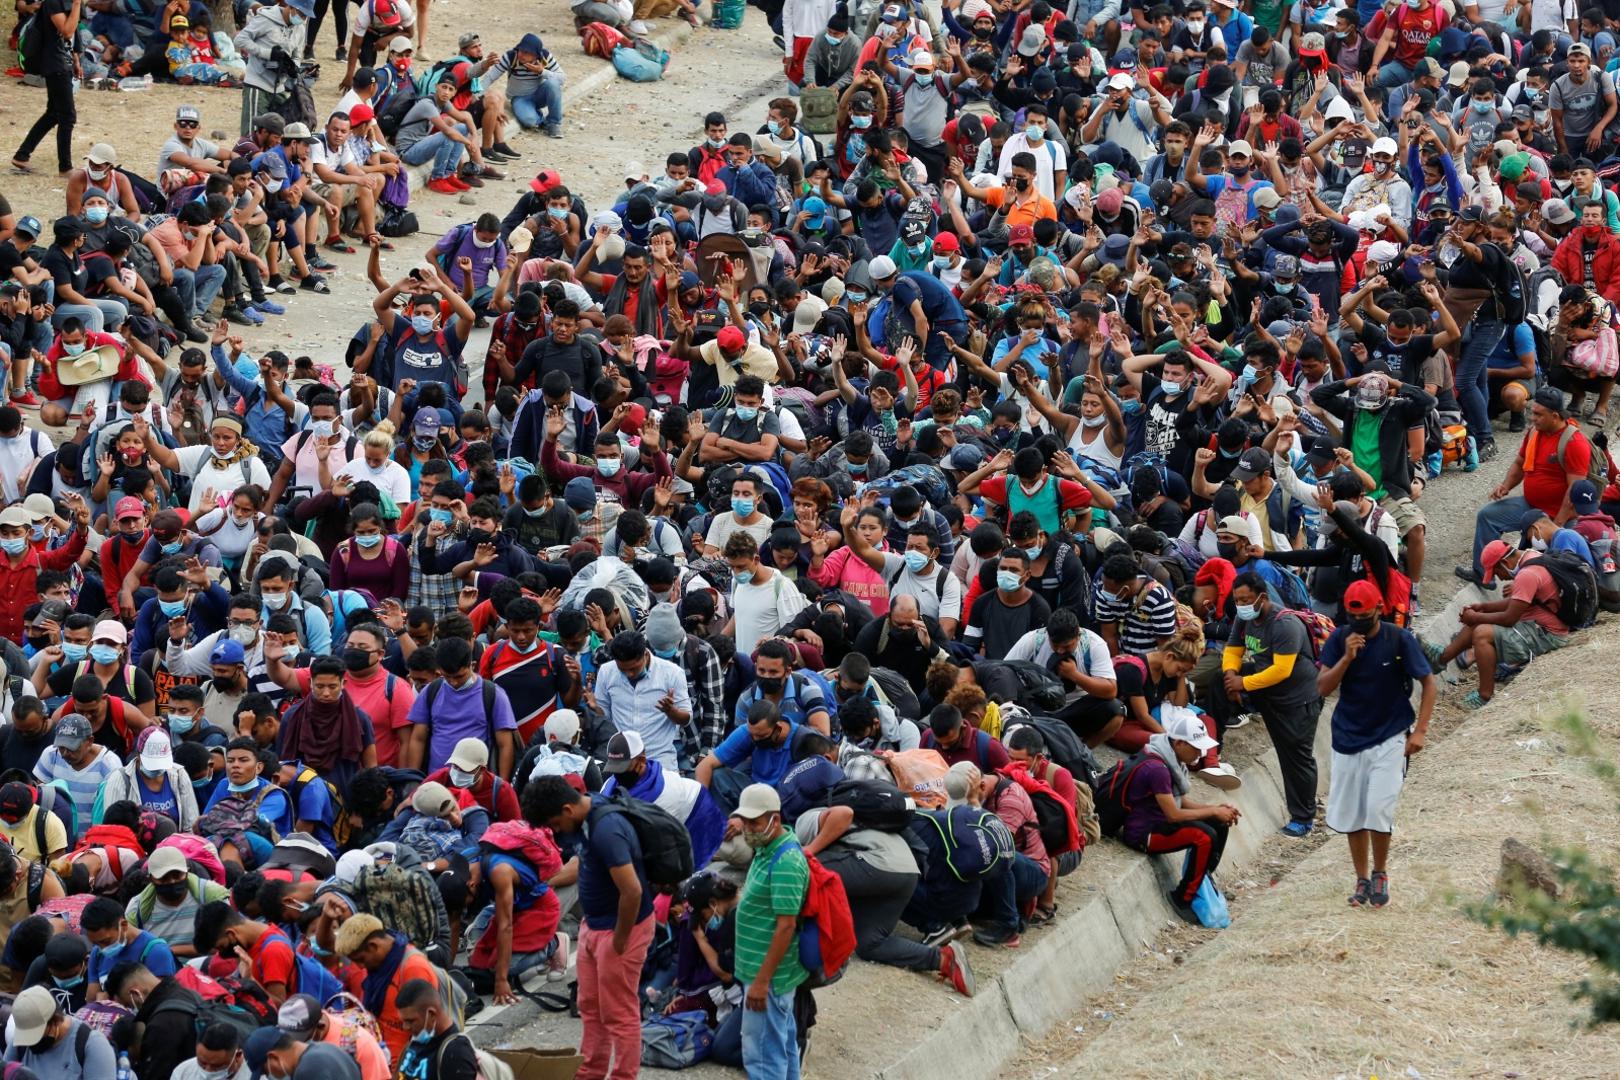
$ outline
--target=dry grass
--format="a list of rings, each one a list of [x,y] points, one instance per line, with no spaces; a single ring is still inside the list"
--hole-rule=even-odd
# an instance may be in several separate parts
[[[1192,932],[1160,941],[1157,952],[1121,980],[1120,993],[1075,1023],[1103,1027],[1076,1056],[1052,1069],[1060,1049],[1079,1050],[1071,1029],[1023,1060],[1013,1074],[1130,1077],[1541,1077],[1565,1080],[1620,1076],[1620,1030],[1590,1030],[1565,988],[1589,973],[1581,959],[1482,927],[1462,916],[1459,906],[1493,891],[1501,839],[1514,835],[1531,844],[1585,843],[1601,858],[1615,860],[1620,814],[1611,797],[1547,725],[1571,686],[1589,685],[1620,638],[1620,623],[1588,631],[1582,643],[1538,660],[1487,708],[1416,760],[1403,800],[1391,864],[1393,905],[1382,912],[1350,910],[1344,901],[1353,883],[1346,851],[1336,837],[1308,855],[1276,886],[1234,882],[1234,924],[1216,936]],[[1620,696],[1584,701],[1594,726],[1611,749],[1620,736]],[[1095,1017],[1101,1008],[1119,1012],[1117,1019]]]

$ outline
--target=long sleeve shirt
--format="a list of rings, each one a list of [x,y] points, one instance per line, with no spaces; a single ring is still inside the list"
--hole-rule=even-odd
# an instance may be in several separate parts
[[[666,768],[679,771],[678,743],[684,732],[657,706],[667,693],[672,698],[677,710],[690,713],[691,703],[685,671],[675,663],[649,655],[647,669],[639,679],[632,681],[623,674],[617,662],[609,662],[598,669],[595,696],[598,704],[619,731],[634,731],[642,736],[647,756],[656,759]]]

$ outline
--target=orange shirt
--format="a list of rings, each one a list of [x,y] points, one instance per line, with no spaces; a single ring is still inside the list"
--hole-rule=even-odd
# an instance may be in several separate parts
[[[435,965],[414,947],[409,947],[405,956],[389,985],[386,992],[383,1006],[377,1017],[380,1029],[393,1061],[400,1061],[412,1035],[403,1028],[397,1007],[396,1000],[399,989],[412,979],[425,979],[438,985],[438,977]]]
[[[326,1031],[322,1041],[336,1046],[355,1060],[360,1069],[362,1080],[391,1080],[392,1072],[389,1058],[375,1037],[368,1031],[357,1026],[351,1028],[340,1020],[338,1014],[328,1011]]]
[[[1014,204],[1007,214],[1007,225],[1027,224],[1032,226],[1040,218],[1056,220],[1057,214],[1054,202],[1038,194],[1035,199],[1021,204]],[[985,193],[985,203],[993,209],[1000,209],[1009,193],[1006,188],[990,188]]]

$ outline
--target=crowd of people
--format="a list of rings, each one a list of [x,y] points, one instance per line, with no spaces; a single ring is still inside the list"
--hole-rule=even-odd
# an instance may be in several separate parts
[[[55,123],[63,202],[0,208],[0,646],[0,919],[13,1004],[5,1058],[40,1077],[248,1077],[467,1079],[494,1075],[465,1032],[469,1016],[530,994],[582,1018],[585,1080],[703,1053],[762,1077],[797,1077],[816,998],[852,954],[974,994],[971,948],[1008,949],[1058,914],[1058,884],[1104,836],[1181,862],[1169,906],[1205,925],[1242,778],[1220,755],[1228,731],[1258,719],[1281,765],[1287,838],[1325,826],[1348,836],[1358,908],[1391,903],[1388,852],[1406,762],[1423,748],[1441,677],[1476,680],[1467,709],[1620,602],[1608,426],[1620,284],[1615,33],[1606,14],[1569,5],[1116,3],[770,4],[788,87],[758,116],[703,115],[698,145],[649,147],[598,206],[547,166],[509,210],[456,223],[395,279],[381,270],[397,188],[466,189],[509,155],[510,122],[558,133],[561,65],[533,34],[495,55],[472,32],[416,86],[407,71],[427,21],[401,0],[334,10],[347,73],[318,135],[272,110],[314,36],[309,0],[241,8],[242,142],[226,148],[198,135],[206,106],[182,104],[150,177],[107,142],[73,156],[71,87],[85,29],[135,64],[170,64],[207,9],[175,0],[152,21],[72,0],[19,1],[49,49],[45,114],[12,163],[20,169]],[[1477,509],[1473,557],[1454,572],[1478,593],[1451,641],[1419,639],[1431,492],[1498,456],[1507,473]],[[365,246],[373,294],[342,357],[253,347],[235,330],[286,310],[269,296],[318,290],[351,236]],[[689,13],[687,7],[575,4],[580,24]],[[1319,815],[1317,728],[1332,697],[1330,793]]]

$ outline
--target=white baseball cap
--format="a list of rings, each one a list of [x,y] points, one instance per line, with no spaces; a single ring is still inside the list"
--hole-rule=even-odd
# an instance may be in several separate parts
[[[1219,743],[1210,736],[1204,724],[1192,710],[1184,707],[1164,704],[1161,708],[1160,723],[1171,740],[1189,743],[1202,752],[1216,747]]]

